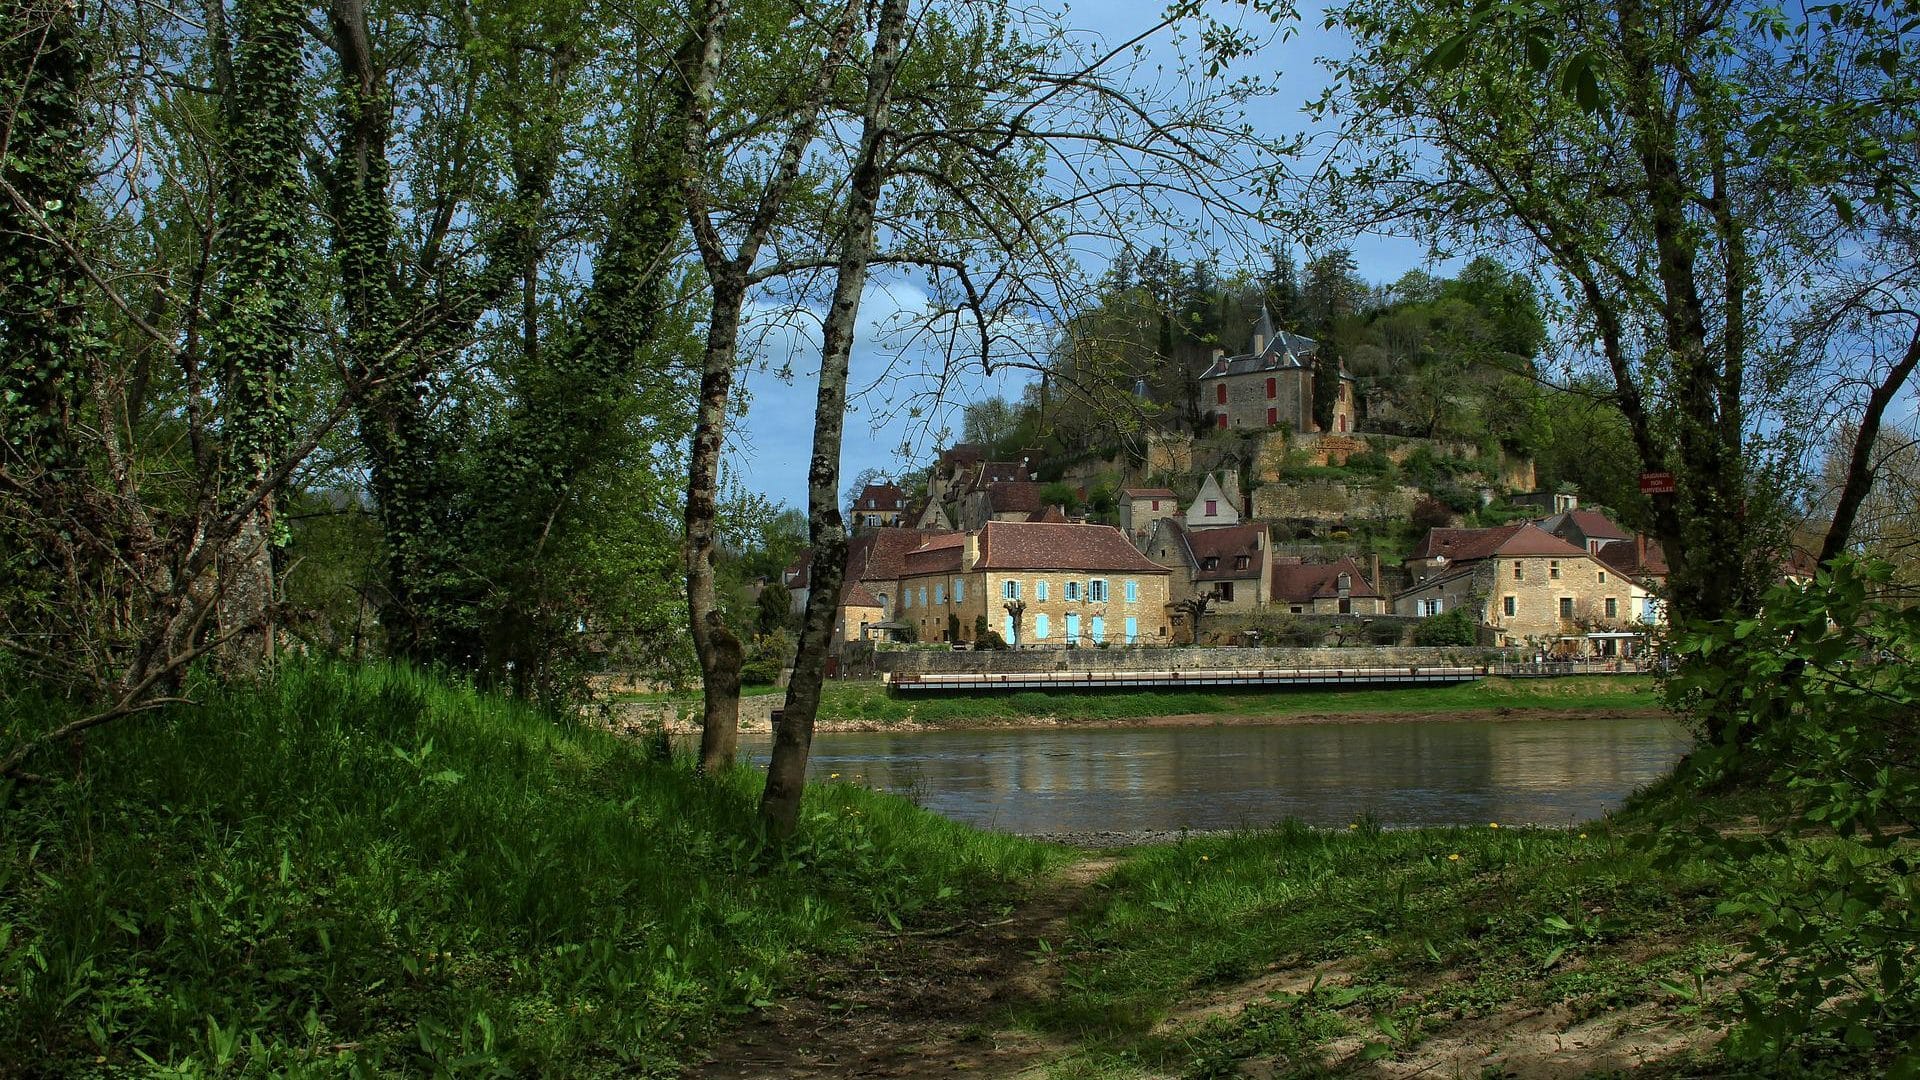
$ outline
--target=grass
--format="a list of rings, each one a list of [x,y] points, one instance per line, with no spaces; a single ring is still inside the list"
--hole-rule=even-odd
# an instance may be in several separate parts
[[[0,1072],[40,1076],[417,1074],[672,1075],[722,1021],[774,996],[800,956],[845,950],[872,926],[999,893],[1061,858],[1058,851],[1012,837],[979,833],[921,812],[898,799],[839,784],[810,789],[801,839],[778,847],[754,839],[755,776],[743,771],[713,781],[645,757],[640,746],[401,669],[295,666],[259,689],[194,688],[199,705],[170,708],[97,730],[81,755],[46,754],[39,767],[67,774],[47,784],[0,787]],[[55,722],[54,710],[14,702],[0,723],[0,745]]]
[[[963,725],[1031,719],[1106,721],[1188,714],[1284,718],[1301,715],[1367,715],[1543,709],[1644,711],[1660,707],[1650,676],[1595,676],[1518,680],[1490,678],[1467,684],[1397,689],[1321,690],[1280,690],[1241,692],[1137,692],[1104,694],[1024,692],[966,696],[891,696],[878,683],[829,683],[823,695],[819,719],[828,723]]]
[[[1428,1036],[1450,1025],[1560,1006],[1577,1019],[1655,1001],[1665,1016],[1711,1007],[1705,983],[1734,960],[1738,928],[1715,913],[1726,884],[1706,862],[1662,863],[1631,840],[1638,827],[1598,822],[1584,831],[1499,828],[1380,830],[1363,821],[1348,830],[1318,831],[1295,825],[1227,837],[1199,838],[1137,854],[1108,880],[1102,899],[1056,949],[1064,968],[1058,993],[1020,1017],[1027,1026],[1075,1038],[1084,1049],[1055,1076],[1234,1076],[1252,1058],[1274,1066],[1260,1075],[1322,1075],[1329,1042],[1346,1040],[1335,1056],[1409,1057]],[[1213,991],[1242,995],[1236,1006],[1208,1015],[1178,1011]]]

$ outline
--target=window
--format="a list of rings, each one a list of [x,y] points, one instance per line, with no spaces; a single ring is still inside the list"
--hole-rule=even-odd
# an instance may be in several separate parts
[[[1036,601],[1044,601],[1048,600],[1048,582],[1044,580],[1036,580],[1034,584],[1034,593]]]
[[[1216,403],[1222,405],[1227,404],[1227,388],[1223,382],[1216,385]]]
[[[1277,414],[1277,408],[1269,407],[1266,412],[1266,422],[1268,426],[1277,426],[1278,419]]]
[[[1418,601],[1418,615],[1422,617],[1428,617],[1441,614],[1443,610],[1443,600],[1439,598],[1431,598]]]
[[[924,585],[919,588],[919,593],[918,598],[920,606],[924,608],[927,604],[927,590]]]
[[[1560,618],[1564,620],[1571,620],[1574,616],[1574,601],[1572,597],[1561,597],[1559,601],[1559,608]]]
[[[1266,381],[1266,396],[1269,400],[1277,398],[1277,383],[1275,378],[1269,377]]]
[[[1217,570],[1218,566],[1218,558],[1213,556],[1206,556],[1201,559],[1201,571],[1210,571]]]
[[[1234,562],[1234,568],[1237,570],[1243,570],[1248,568],[1249,564],[1249,556],[1243,555],[1236,555]]]
[[[1124,592],[1126,602],[1130,603],[1134,603],[1138,601],[1138,583],[1134,580],[1125,581]]]
[[[1618,618],[1618,602],[1616,597],[1606,597],[1604,604],[1605,617],[1610,620]]]
[[[1093,579],[1088,582],[1088,601],[1093,602],[1104,602],[1108,599],[1107,590],[1107,581],[1100,579]]]
[[[1204,515],[1208,517],[1213,517],[1218,515],[1218,504],[1217,500],[1209,499],[1205,501]]]
[[[952,593],[953,599],[956,604],[964,601],[965,595],[965,586],[964,579],[955,579],[953,583],[953,589]]]
[[[1517,560],[1513,563],[1512,572],[1513,580],[1523,580],[1523,564]]]
[[[944,604],[946,601],[944,584],[936,584],[934,587],[934,593],[933,600],[936,605]]]
[[[1233,582],[1221,582],[1216,585],[1215,591],[1215,595],[1218,600],[1222,602],[1232,602],[1234,597],[1233,588]]]
[[[1008,600],[1018,600],[1020,597],[1020,584],[1017,580],[1007,579],[1003,585],[1003,597]]]
[[[1597,574],[1597,583],[1601,584],[1605,584],[1607,580],[1606,571],[1599,571]]]
[[[1290,613],[1297,614],[1305,613],[1304,612],[1303,606],[1298,604],[1289,606]]]
[[[1138,634],[1137,619],[1133,617],[1129,617],[1124,620],[1125,639],[1126,643],[1131,644],[1135,643],[1138,639]]]
[[[1508,595],[1504,597],[1503,613],[1507,617],[1514,617],[1517,613],[1517,606],[1516,597],[1512,595]]]
[[[1561,576],[1560,563],[1556,560],[1549,561],[1549,578],[1553,580],[1558,580]]]
[[[1047,614],[1042,613],[1035,616],[1034,629],[1034,635],[1037,641],[1049,637],[1049,618]]]
[[[1217,415],[1217,427],[1223,430],[1227,428],[1228,424],[1228,418],[1225,412]]]
[[[903,590],[902,601],[903,610],[911,609],[913,605],[913,590],[910,588]]]
[[[1337,431],[1343,434],[1346,430],[1346,416],[1342,414],[1337,417]]]
[[[1080,584],[1076,581],[1071,581],[1064,584],[1064,599],[1067,601],[1078,601],[1080,598]]]
[[[1155,499],[1151,501],[1151,510],[1156,511],[1160,510],[1159,499]]]
[[[877,527],[880,523],[879,515],[875,514],[870,514],[866,516],[866,524],[870,527]]]
[[[1336,577],[1336,592],[1347,593],[1351,592],[1351,578],[1349,574],[1341,573]]]
[[[1097,643],[1105,640],[1104,634],[1105,630],[1103,617],[1097,615],[1090,618],[1090,635],[1093,641]]]

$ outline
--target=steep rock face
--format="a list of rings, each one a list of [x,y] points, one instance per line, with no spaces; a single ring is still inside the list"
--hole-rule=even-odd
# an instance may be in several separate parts
[[[1253,515],[1259,521],[1301,521],[1330,524],[1361,520],[1404,520],[1411,516],[1413,505],[1420,495],[1418,488],[1401,486],[1382,489],[1369,485],[1356,485],[1327,482],[1309,482],[1297,484],[1271,483],[1259,487],[1253,494]]]

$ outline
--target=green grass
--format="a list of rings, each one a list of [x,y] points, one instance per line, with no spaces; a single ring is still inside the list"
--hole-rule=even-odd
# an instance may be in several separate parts
[[[1055,948],[1064,968],[1058,992],[1020,1017],[1030,1027],[1072,1037],[1084,1048],[1057,1076],[1232,1076],[1248,1058],[1281,1063],[1278,1075],[1321,1075],[1323,1043],[1342,1035],[1364,1040],[1379,1057],[1406,1053],[1439,1028],[1509,1009],[1566,1005],[1579,1018],[1654,1000],[1669,1014],[1702,1008],[1701,977],[1733,960],[1738,930],[1714,912],[1725,885],[1705,862],[1661,863],[1629,839],[1635,830],[1602,823],[1570,831],[1484,827],[1383,831],[1363,823],[1326,833],[1294,825],[1228,837],[1201,838],[1136,854],[1104,884],[1103,898]],[[1298,976],[1289,989],[1250,994],[1244,1005],[1208,1019],[1180,1019],[1178,1003],[1276,971]]]
[[[1288,716],[1319,714],[1378,714],[1537,709],[1648,710],[1660,707],[1652,679],[1644,676],[1595,676],[1521,680],[1490,678],[1467,684],[1396,689],[1217,692],[1057,693],[1025,692],[963,696],[892,696],[876,683],[834,683],[825,688],[819,718],[824,722],[964,724],[1041,718],[1100,721],[1188,714],[1284,718]]]
[[[33,1076],[339,1074],[670,1075],[724,1019],[770,997],[802,955],[845,949],[871,926],[998,893],[1061,858],[1053,848],[958,827],[889,797],[838,784],[810,789],[801,839],[776,848],[753,839],[757,778],[743,771],[713,781],[644,757],[639,746],[400,669],[296,666],[259,690],[195,687],[198,705],[165,709],[97,730],[82,754],[46,753],[36,764],[65,778],[0,792],[0,1075],[27,1062]],[[3,721],[4,744],[57,718],[16,698]]]

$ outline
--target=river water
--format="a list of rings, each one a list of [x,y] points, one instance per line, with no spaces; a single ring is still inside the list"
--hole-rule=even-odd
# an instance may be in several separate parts
[[[1249,725],[818,733],[809,766],[814,780],[832,777],[905,794],[927,809],[981,827],[1027,834],[1209,830],[1262,826],[1288,818],[1334,828],[1368,815],[1383,825],[1516,824],[1566,825],[1591,819],[1618,807],[1629,793],[1663,775],[1688,748],[1688,735],[1676,722],[1659,718],[1586,718],[1545,720],[1336,723],[1286,726]],[[765,763],[768,737],[745,736],[742,750],[753,762]]]

